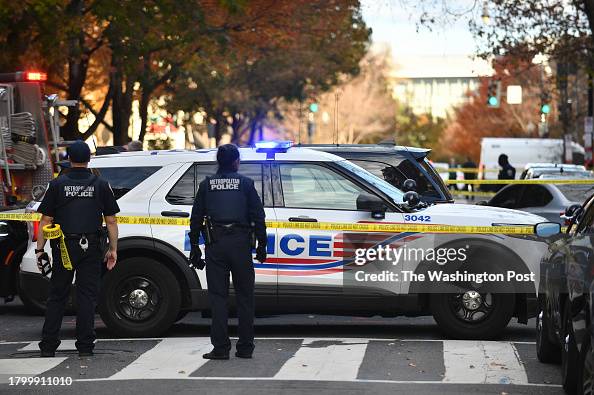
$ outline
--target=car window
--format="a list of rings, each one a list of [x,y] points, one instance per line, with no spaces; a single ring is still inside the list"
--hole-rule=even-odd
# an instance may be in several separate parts
[[[357,210],[356,200],[359,195],[365,191],[348,179],[332,170],[319,165],[309,164],[280,164],[280,171],[281,183],[285,207],[294,208],[328,209],[349,210]]]
[[[543,207],[550,203],[553,199],[553,197],[549,191],[544,187],[540,185],[526,185],[526,186],[519,202],[515,208],[539,207]]]
[[[144,167],[116,167],[94,168],[93,171],[104,179],[106,179],[110,184],[110,185],[117,200],[130,191],[143,181],[159,170],[162,167],[156,166]]]
[[[502,190],[493,197],[489,203],[490,207],[491,206],[506,208],[512,208],[512,209],[517,207],[518,199],[520,197],[523,185],[513,185],[509,187]]]
[[[581,204],[585,201],[588,196],[594,191],[594,179],[592,184],[560,184],[556,185],[556,186],[566,198],[567,200]]]
[[[176,205],[192,205],[200,183],[207,176],[215,174],[217,168],[215,164],[194,164],[187,170],[170,191],[165,199],[171,204]],[[255,187],[261,199],[262,197],[262,168],[261,164],[248,163],[240,165],[239,173],[254,180]]]
[[[422,160],[417,164],[412,163],[410,160],[400,157],[389,155],[377,156],[379,155],[370,155],[363,157],[360,155],[351,158],[347,155],[340,155],[358,165],[376,176],[381,178],[388,182],[397,188],[402,190],[402,185],[406,179],[413,179],[417,185],[417,192],[422,195],[440,198],[441,195],[421,172],[420,166],[424,166]]]

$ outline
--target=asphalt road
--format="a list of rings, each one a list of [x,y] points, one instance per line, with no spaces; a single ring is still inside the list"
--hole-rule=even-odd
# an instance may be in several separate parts
[[[208,320],[195,313],[189,314],[160,339],[119,339],[107,330],[98,316],[96,355],[91,358],[79,358],[71,340],[64,340],[55,358],[37,358],[37,343],[44,317],[31,315],[17,301],[0,307],[0,384],[0,393],[49,393],[72,394],[136,393],[151,394],[175,393],[262,394],[321,394],[398,393],[435,394],[439,393],[522,394],[562,394],[559,366],[541,364],[536,359],[534,341],[534,321],[525,326],[512,322],[499,340],[490,342],[453,341],[443,338],[432,318],[363,318],[296,315],[259,318],[256,322],[256,351],[252,360],[206,361],[200,357],[203,352],[209,351]],[[63,386],[11,385],[9,380],[27,376],[71,378],[72,384]],[[63,339],[73,339],[75,332],[75,316],[66,316],[63,325]],[[236,334],[232,319],[231,335]]]

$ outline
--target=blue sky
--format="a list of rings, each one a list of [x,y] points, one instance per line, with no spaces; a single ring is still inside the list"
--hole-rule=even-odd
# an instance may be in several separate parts
[[[448,23],[435,26],[431,32],[422,26],[417,32],[417,23],[419,19],[420,11],[415,9],[414,2],[404,0],[362,0],[363,17],[367,25],[373,29],[372,41],[377,44],[385,43],[389,44],[395,57],[419,55],[472,55],[475,49],[475,42],[468,29],[467,20],[448,21]],[[449,4],[453,7],[465,8],[475,0],[450,0]],[[475,10],[479,15],[482,10]],[[431,0],[419,0],[426,1],[428,5]]]

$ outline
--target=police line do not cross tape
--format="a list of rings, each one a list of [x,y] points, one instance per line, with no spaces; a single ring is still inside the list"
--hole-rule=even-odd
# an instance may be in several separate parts
[[[328,222],[298,222],[276,221],[266,221],[267,228],[339,231],[361,232],[396,233],[408,232],[425,233],[495,234],[524,235],[534,234],[534,226],[523,225],[489,226],[451,225],[404,223],[350,223]],[[190,220],[186,218],[152,217],[144,216],[117,216],[118,224],[129,225],[144,225],[189,226]],[[0,213],[0,220],[39,221],[42,214],[34,213]]]

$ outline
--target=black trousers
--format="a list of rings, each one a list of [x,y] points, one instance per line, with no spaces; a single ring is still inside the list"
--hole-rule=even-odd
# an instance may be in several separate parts
[[[69,271],[63,267],[59,247],[56,241],[51,241],[53,259],[49,293],[41,341],[39,345],[40,349],[46,351],[55,351],[60,344],[59,335],[66,303],[69,295],[74,274],[76,272],[76,301],[77,307],[76,330],[76,347],[79,351],[88,352],[93,350],[96,337],[94,329],[95,311],[100,285],[103,263],[98,241],[94,239],[89,239],[89,246],[86,252],[81,249],[77,239],[67,239],[66,243],[73,269]]]
[[[255,276],[252,258],[250,236],[243,228],[229,232],[222,230],[215,230],[216,242],[206,246],[206,273],[208,285],[208,292],[212,313],[211,340],[215,353],[229,353],[231,346],[228,333],[228,306],[229,274],[232,274],[234,288],[236,295],[237,313],[239,321],[237,351],[244,353],[252,353],[254,348],[254,331],[253,327],[254,315],[254,286]]]

